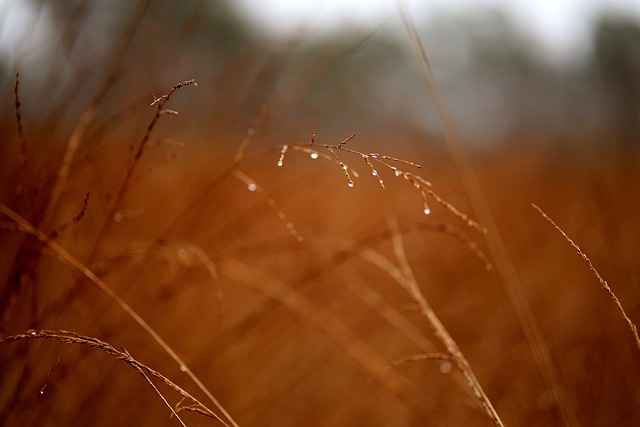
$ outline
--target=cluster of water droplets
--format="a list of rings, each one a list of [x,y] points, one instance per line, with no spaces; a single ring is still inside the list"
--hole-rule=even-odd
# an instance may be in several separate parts
[[[280,167],[284,165],[283,164],[285,154],[289,148],[288,145],[283,145],[279,159],[276,165]]]

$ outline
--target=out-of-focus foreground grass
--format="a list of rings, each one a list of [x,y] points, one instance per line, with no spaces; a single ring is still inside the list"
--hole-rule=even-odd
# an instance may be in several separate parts
[[[2,68],[0,202],[15,211],[84,264],[122,299],[167,342],[239,425],[491,425],[452,362],[440,359],[399,362],[409,355],[446,353],[389,267],[371,261],[373,251],[400,268],[390,231],[390,217],[398,220],[408,261],[421,290],[468,360],[479,381],[506,425],[563,425],[563,418],[544,378],[495,267],[488,271],[471,244],[491,258],[484,235],[431,198],[427,217],[419,190],[384,166],[377,166],[384,190],[361,155],[338,151],[341,160],[360,174],[352,189],[339,164],[290,149],[278,167],[283,145],[306,144],[315,130],[315,144],[335,144],[356,133],[345,146],[363,153],[381,153],[422,165],[388,162],[431,182],[436,194],[477,220],[442,137],[407,43],[387,38],[385,27],[374,33],[354,29],[336,38],[317,39],[305,28],[289,39],[268,42],[238,24],[226,6],[193,1],[180,7],[153,1],[143,10],[122,1],[116,14],[93,2],[75,2],[72,8],[43,3],[40,11],[53,17],[50,43]],[[619,312],[575,250],[530,206],[537,203],[583,248],[636,323],[640,317],[640,186],[637,79],[626,72],[634,63],[624,49],[638,33],[628,24],[602,21],[593,60],[598,72],[547,70],[533,58],[506,47],[489,61],[479,54],[489,45],[478,41],[476,69],[469,75],[446,74],[441,78],[476,173],[549,354],[570,414],[582,425],[603,426],[640,423],[640,355]],[[85,345],[34,339],[0,345],[0,417],[3,425],[175,425],[179,423],[139,373],[105,353]],[[101,339],[155,369],[214,409],[204,394],[151,336],[99,287],[62,259],[61,253],[24,232],[5,215],[0,220],[0,330],[2,338],[30,330],[63,330]],[[424,39],[438,72],[447,38]],[[180,82],[196,79],[172,93],[156,123],[154,101]],[[186,425],[215,425],[219,422],[185,410],[178,413]],[[158,389],[175,408],[182,397],[158,381]],[[15,64],[20,66],[19,109],[15,101]],[[61,166],[69,168],[64,185],[59,188]]]

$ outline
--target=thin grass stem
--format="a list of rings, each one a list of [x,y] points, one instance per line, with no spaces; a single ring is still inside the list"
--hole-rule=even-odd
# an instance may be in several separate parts
[[[589,268],[594,274],[598,280],[601,286],[608,294],[618,309],[621,313],[623,318],[627,324],[639,351],[640,351],[640,338],[638,334],[638,328],[629,317],[623,307],[619,299],[615,294],[607,282],[599,273],[594,266],[589,258],[571,238],[565,233],[563,229],[554,222],[540,207],[532,203],[532,207],[538,211],[542,217],[552,224],[555,229],[560,233],[577,252],[580,256],[587,264]]]

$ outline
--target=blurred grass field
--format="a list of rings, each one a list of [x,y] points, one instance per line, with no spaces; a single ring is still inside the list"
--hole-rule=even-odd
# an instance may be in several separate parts
[[[20,64],[19,109],[15,103],[16,68],[2,65],[0,200],[76,257],[111,288],[170,345],[240,426],[267,425],[477,426],[492,425],[454,365],[445,359],[397,362],[410,355],[447,352],[392,274],[364,257],[369,247],[399,267],[389,220],[398,219],[407,260],[426,299],[458,345],[506,426],[566,425],[535,360],[482,234],[430,197],[431,215],[424,215],[421,193],[391,170],[378,166],[384,190],[361,155],[338,151],[341,160],[360,174],[352,189],[339,165],[295,150],[287,151],[280,168],[281,145],[307,144],[315,130],[315,144],[336,145],[355,132],[347,147],[362,153],[381,153],[421,165],[394,164],[431,182],[437,194],[473,219],[478,219],[435,121],[435,112],[407,47],[396,47],[379,33],[353,33],[321,42],[304,33],[280,42],[260,40],[228,20],[224,7],[196,1],[179,8],[167,2],[152,2],[137,15],[133,4],[101,20],[99,5],[77,1],[71,8],[56,7],[53,47],[42,64],[26,54]],[[556,112],[557,103],[532,106],[540,76],[522,74],[522,91],[512,93],[512,117],[542,108],[541,116],[505,125],[499,134],[459,125],[471,161],[567,398],[567,408],[581,426],[633,425],[640,422],[640,355],[621,315],[577,252],[530,205],[535,202],[583,249],[615,292],[632,321],[640,319],[639,138],[632,119],[608,114],[611,98],[633,110],[638,98],[592,97],[607,85],[562,104],[563,127],[544,121],[545,108]],[[176,425],[180,424],[138,371],[90,346],[31,339],[0,345],[0,417],[3,425]],[[5,215],[0,220],[0,330],[3,338],[33,330],[61,330],[98,338],[156,370],[215,410],[204,394],[156,341],[85,275],[63,262],[61,254],[21,230]],[[68,143],[103,87],[107,89],[81,136],[60,199],[46,219]],[[153,100],[189,78],[198,82],[174,91],[164,108],[177,111],[154,120]],[[178,411],[185,425],[221,425],[218,421],[193,412]],[[160,383],[156,386],[176,409],[182,397]],[[469,242],[474,242],[494,266],[489,271]],[[444,95],[457,94],[455,82],[443,86]],[[566,80],[556,72],[551,88]],[[148,136],[139,160],[134,154]],[[454,121],[461,104],[453,102]],[[241,146],[245,157],[235,164]]]

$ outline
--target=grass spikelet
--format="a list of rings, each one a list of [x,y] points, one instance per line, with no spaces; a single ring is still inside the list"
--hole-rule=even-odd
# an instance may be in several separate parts
[[[237,427],[237,424],[197,376],[192,372],[178,355],[152,327],[123,299],[116,293],[101,279],[97,275],[78,259],[72,255],[64,248],[3,203],[0,202],[0,211],[13,220],[19,226],[21,230],[35,237],[52,250],[66,263],[74,268],[97,286],[120,307],[154,339],[160,346],[189,376],[216,406],[233,426]]]
[[[594,266],[589,258],[571,238],[565,233],[563,229],[554,222],[540,207],[532,203],[532,207],[559,232],[576,251],[581,258],[586,262],[589,268],[595,275],[603,290],[605,290],[621,313],[624,320],[627,324],[639,351],[640,351],[640,338],[638,334],[638,328],[629,317],[623,307],[622,304],[607,282],[599,273]]]
[[[378,153],[366,153],[344,146],[356,136],[353,134],[334,146],[325,144],[315,144],[316,132],[312,132],[311,142],[305,145],[294,144],[283,146],[278,165],[282,164],[284,153],[289,149],[303,152],[309,154],[312,159],[321,158],[327,160],[332,160],[340,166],[347,179],[348,187],[354,187],[352,175],[357,178],[357,174],[344,163],[338,155],[337,150],[360,156],[370,168],[372,176],[378,179],[380,186],[385,189],[384,182],[374,163],[378,164],[392,171],[396,177],[402,177],[413,185],[420,193],[423,203],[423,213],[428,216],[431,212],[427,196],[432,197],[436,202],[444,207],[470,227],[474,228],[483,233],[487,232],[486,228],[473,220],[450,203],[441,198],[431,189],[432,183],[420,176],[410,172],[404,171],[389,163],[390,161],[407,165],[421,169],[420,165],[413,162]],[[318,152],[317,148],[327,149],[331,156]],[[312,145],[316,149],[311,149]]]
[[[127,192],[136,181],[135,177],[139,163],[147,147],[153,131],[159,120],[165,114],[165,106],[176,91],[185,86],[197,86],[196,80],[192,79],[174,85],[166,94],[159,97],[153,95],[153,101],[150,106],[156,106],[156,111],[148,125],[142,138],[129,161],[129,165],[122,183],[118,189],[116,195],[109,204],[106,215],[106,221],[98,234],[97,242],[88,258],[92,260],[97,253],[103,241],[105,236],[109,231],[114,221],[117,222],[116,218],[117,212],[121,209],[121,204]]]
[[[198,408],[198,413],[217,420],[223,425],[229,427],[229,424],[208,408],[197,399],[160,373],[135,359],[125,350],[120,351],[108,343],[99,339],[82,335],[67,331],[35,330],[30,330],[23,334],[11,335],[0,339],[0,346],[20,341],[39,339],[44,340],[53,340],[65,344],[72,344],[85,346],[99,350],[108,355],[126,363],[132,367],[142,375],[169,408],[174,416],[178,415],[171,406],[161,394],[157,388],[150,380],[147,375],[151,375],[181,395],[185,399],[189,400],[194,406]]]
[[[327,149],[334,157],[336,161],[340,166],[344,173],[347,179],[347,184],[350,188],[354,187],[354,183],[349,173],[349,169],[346,164],[344,164],[337,154],[333,147],[327,147]],[[340,145],[338,145],[335,149],[339,149]]]

